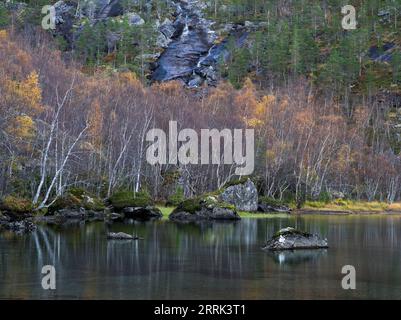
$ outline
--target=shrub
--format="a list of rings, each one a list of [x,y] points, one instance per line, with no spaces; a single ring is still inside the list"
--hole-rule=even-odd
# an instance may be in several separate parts
[[[259,202],[264,204],[269,205],[274,207],[275,206],[287,206],[287,204],[283,201],[278,200],[270,197],[264,196],[260,197],[259,198]]]
[[[28,199],[16,197],[17,196],[8,195],[2,199],[0,206],[0,209],[14,213],[25,213],[32,212],[33,209],[32,202]]]

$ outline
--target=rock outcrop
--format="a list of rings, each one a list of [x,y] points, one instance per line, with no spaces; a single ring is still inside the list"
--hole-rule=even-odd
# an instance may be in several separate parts
[[[117,192],[111,196],[109,200],[113,210],[122,214],[123,219],[144,220],[158,219],[162,218],[162,212],[154,205],[154,201],[151,199],[150,195],[145,192],[140,192],[120,191],[122,192]]]
[[[123,212],[124,218],[138,220],[146,220],[159,219],[163,217],[162,213],[157,207],[153,206],[148,206],[144,207],[127,207],[123,209]]]
[[[280,230],[267,242],[263,249],[276,251],[281,250],[309,249],[329,248],[328,247],[327,239],[321,239],[317,234],[311,234],[294,229],[294,228],[289,227]]]
[[[258,193],[256,188],[253,182],[249,178],[245,183],[241,183],[227,187],[220,195],[219,198],[224,202],[234,205],[237,210],[244,211],[257,211],[258,207]]]

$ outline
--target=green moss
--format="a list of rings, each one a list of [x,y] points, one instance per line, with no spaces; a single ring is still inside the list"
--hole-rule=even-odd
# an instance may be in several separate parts
[[[178,187],[176,190],[176,192],[169,197],[167,201],[167,206],[175,206],[179,205],[183,200],[184,202],[184,191],[182,187]]]
[[[87,193],[84,189],[76,187],[74,188],[70,188],[68,192],[72,195],[78,198],[80,198],[84,197]]]
[[[187,212],[191,214],[194,214],[201,209],[200,198],[198,197],[196,198],[194,198],[185,200],[178,205],[175,211],[180,211]]]
[[[127,207],[145,207],[154,204],[149,193],[143,191],[135,193],[131,191],[120,191],[113,194],[109,199],[112,206],[117,210],[121,210]]]
[[[235,179],[228,182],[224,185],[222,189],[225,189],[229,187],[238,185],[243,184],[247,182],[249,178],[248,176],[245,176],[238,179]]]
[[[6,196],[1,200],[0,207],[3,211],[8,211],[14,213],[25,213],[32,212],[33,208],[31,200],[14,196],[10,195],[9,195],[7,196]]]
[[[194,214],[202,209],[202,207],[207,207],[211,208],[216,207],[233,210],[235,210],[235,206],[233,205],[219,200],[218,197],[212,194],[208,193],[201,196],[195,197],[196,198],[187,199],[180,203],[174,211],[179,212],[177,211],[182,211],[187,212],[191,214]]]
[[[281,236],[293,234],[292,235],[298,234],[304,236],[308,236],[309,234],[305,232],[304,232],[291,227],[289,228],[282,229],[275,233],[273,237],[273,238],[277,238]]]

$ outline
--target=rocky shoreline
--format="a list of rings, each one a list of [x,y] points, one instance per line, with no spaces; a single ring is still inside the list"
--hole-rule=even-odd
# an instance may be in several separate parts
[[[9,197],[0,204],[0,229],[8,230],[20,234],[36,231],[36,224],[56,225],[60,226],[78,223],[88,223],[96,221],[102,221],[110,224],[114,222],[132,223],[138,221],[160,220],[164,215],[147,193],[141,192],[136,193],[128,191],[115,192],[110,198],[103,200],[81,189],[72,189],[52,203],[45,213],[29,210],[31,205],[29,201]],[[243,212],[249,213],[256,217],[260,215],[281,213],[299,215],[315,214],[328,215],[378,214],[379,212],[355,212],[350,211],[298,210],[292,211],[290,207],[279,201],[258,195],[257,188],[251,179],[246,178],[228,183],[217,191],[180,202],[169,215],[169,220],[178,223],[209,221],[239,221]],[[382,214],[401,214],[398,210],[388,212],[380,212]]]

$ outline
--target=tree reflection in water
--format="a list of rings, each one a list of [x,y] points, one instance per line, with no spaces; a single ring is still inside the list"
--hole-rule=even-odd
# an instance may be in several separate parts
[[[283,216],[264,219],[244,219],[238,222],[224,223],[215,222],[180,224],[167,221],[137,222],[130,224],[116,223],[109,226],[100,221],[87,224],[78,223],[67,226],[43,226],[31,235],[17,236],[7,232],[0,233],[0,298],[50,298],[123,299],[214,299],[339,298],[396,298],[401,296],[400,264],[401,260],[401,220],[399,216],[370,217],[366,216],[338,217],[326,216]],[[330,248],[326,250],[309,250],[275,253],[263,251],[261,247],[278,229],[291,226],[328,238]],[[357,291],[350,293],[341,289],[341,267],[347,264],[355,265],[357,272]],[[44,291],[41,287],[42,267],[48,264],[56,266],[57,291]],[[145,240],[135,241],[107,241],[106,231],[120,231],[141,236]]]

